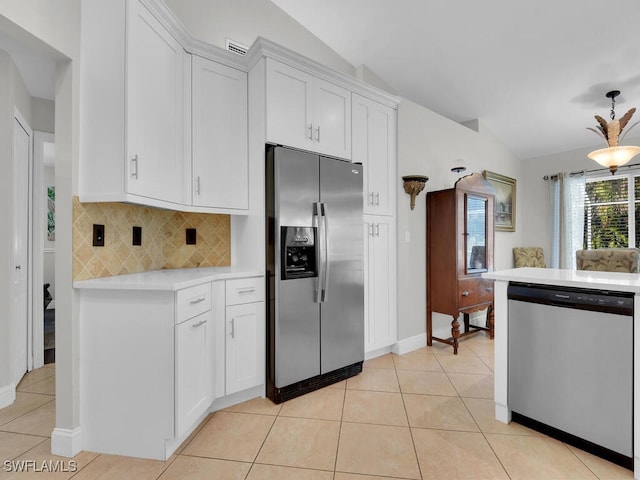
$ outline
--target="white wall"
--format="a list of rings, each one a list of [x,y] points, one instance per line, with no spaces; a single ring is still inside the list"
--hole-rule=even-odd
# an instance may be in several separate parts
[[[0,391],[12,388],[12,373],[14,345],[12,341],[14,337],[12,329],[13,323],[10,306],[13,302],[12,280],[13,264],[13,223],[12,219],[13,205],[13,134],[14,108],[18,109],[27,122],[31,123],[31,100],[24,83],[10,55],[0,49],[0,84],[4,87],[0,88],[0,168],[4,174],[0,176],[0,203],[3,207],[0,214],[0,221],[4,226],[0,231],[0,272],[6,272],[5,276],[0,276],[0,305],[7,307],[0,317]]]
[[[57,302],[56,341],[56,430],[52,436],[52,448],[55,453],[68,454],[72,447],[74,429],[79,426],[79,386],[78,341],[79,334],[78,303],[71,284],[72,274],[72,195],[77,193],[77,181],[79,138],[78,105],[79,99],[79,61],[80,13],[82,0],[28,0],[3,0],[0,4],[0,28],[21,41],[44,52],[56,60],[55,115],[56,135],[57,240],[56,277]],[[4,291],[2,283],[4,279],[0,281],[0,291]],[[9,271],[2,266],[1,272]]]
[[[454,166],[462,164],[468,169],[462,175],[487,170],[517,179],[516,214],[516,232],[495,232],[495,269],[512,268],[512,247],[519,245],[522,237],[522,204],[520,194],[528,188],[521,184],[521,172],[520,163],[490,132],[483,130],[481,121],[479,132],[456,123],[408,100],[402,100],[398,112],[398,177],[397,181],[398,203],[398,339],[403,340],[426,332],[426,241],[426,192],[451,188],[459,176],[449,170]],[[427,175],[429,179],[423,192],[417,197],[415,209],[410,211],[409,203],[410,197],[404,191],[400,177],[412,174]],[[437,316],[434,320],[434,329],[439,336],[449,336],[451,317]]]
[[[165,2],[193,36],[205,42],[225,48],[226,37],[250,47],[259,35],[329,67],[352,76],[356,75],[354,67],[269,0],[165,0]]]

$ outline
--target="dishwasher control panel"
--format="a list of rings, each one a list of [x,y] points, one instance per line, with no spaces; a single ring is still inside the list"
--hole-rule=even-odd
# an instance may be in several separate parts
[[[508,288],[508,299],[555,306],[632,316],[633,314],[634,293],[626,292],[551,286],[546,285],[511,282]]]

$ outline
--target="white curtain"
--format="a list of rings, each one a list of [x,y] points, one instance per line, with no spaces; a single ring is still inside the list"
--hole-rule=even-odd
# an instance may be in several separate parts
[[[551,260],[550,264],[551,268],[575,269],[575,251],[583,248],[584,226],[584,213],[585,179],[584,174],[572,175],[565,173],[560,173],[551,177],[550,188],[552,211],[552,227]]]

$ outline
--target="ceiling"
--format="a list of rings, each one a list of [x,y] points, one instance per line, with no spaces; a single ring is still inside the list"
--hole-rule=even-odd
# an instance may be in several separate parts
[[[585,127],[595,127],[594,113],[608,119],[611,104],[604,94],[613,88],[622,91],[616,102],[616,115],[619,119],[629,108],[640,105],[640,2],[636,0],[593,1],[575,0],[524,2],[509,0],[459,1],[429,0],[271,0],[354,66],[366,65],[400,95],[461,124],[476,118],[518,157],[524,159],[585,147],[600,146],[600,139]],[[640,136],[639,124],[628,137]],[[628,126],[640,119],[639,111]]]

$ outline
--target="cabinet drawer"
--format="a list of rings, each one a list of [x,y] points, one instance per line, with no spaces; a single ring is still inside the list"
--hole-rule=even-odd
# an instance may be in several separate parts
[[[487,279],[480,279],[478,283],[478,303],[482,303],[489,302],[493,301],[494,297],[493,286],[493,280]]]
[[[475,305],[486,303],[493,301],[493,280],[478,278],[465,278],[459,280],[459,308],[469,307]]]
[[[226,305],[232,305],[255,302],[264,300],[264,279],[261,277],[251,277],[253,278],[248,278],[229,280],[226,281]]]
[[[193,317],[211,309],[212,305],[211,283],[204,284],[184,289],[177,291],[176,296],[176,323],[178,324]]]

